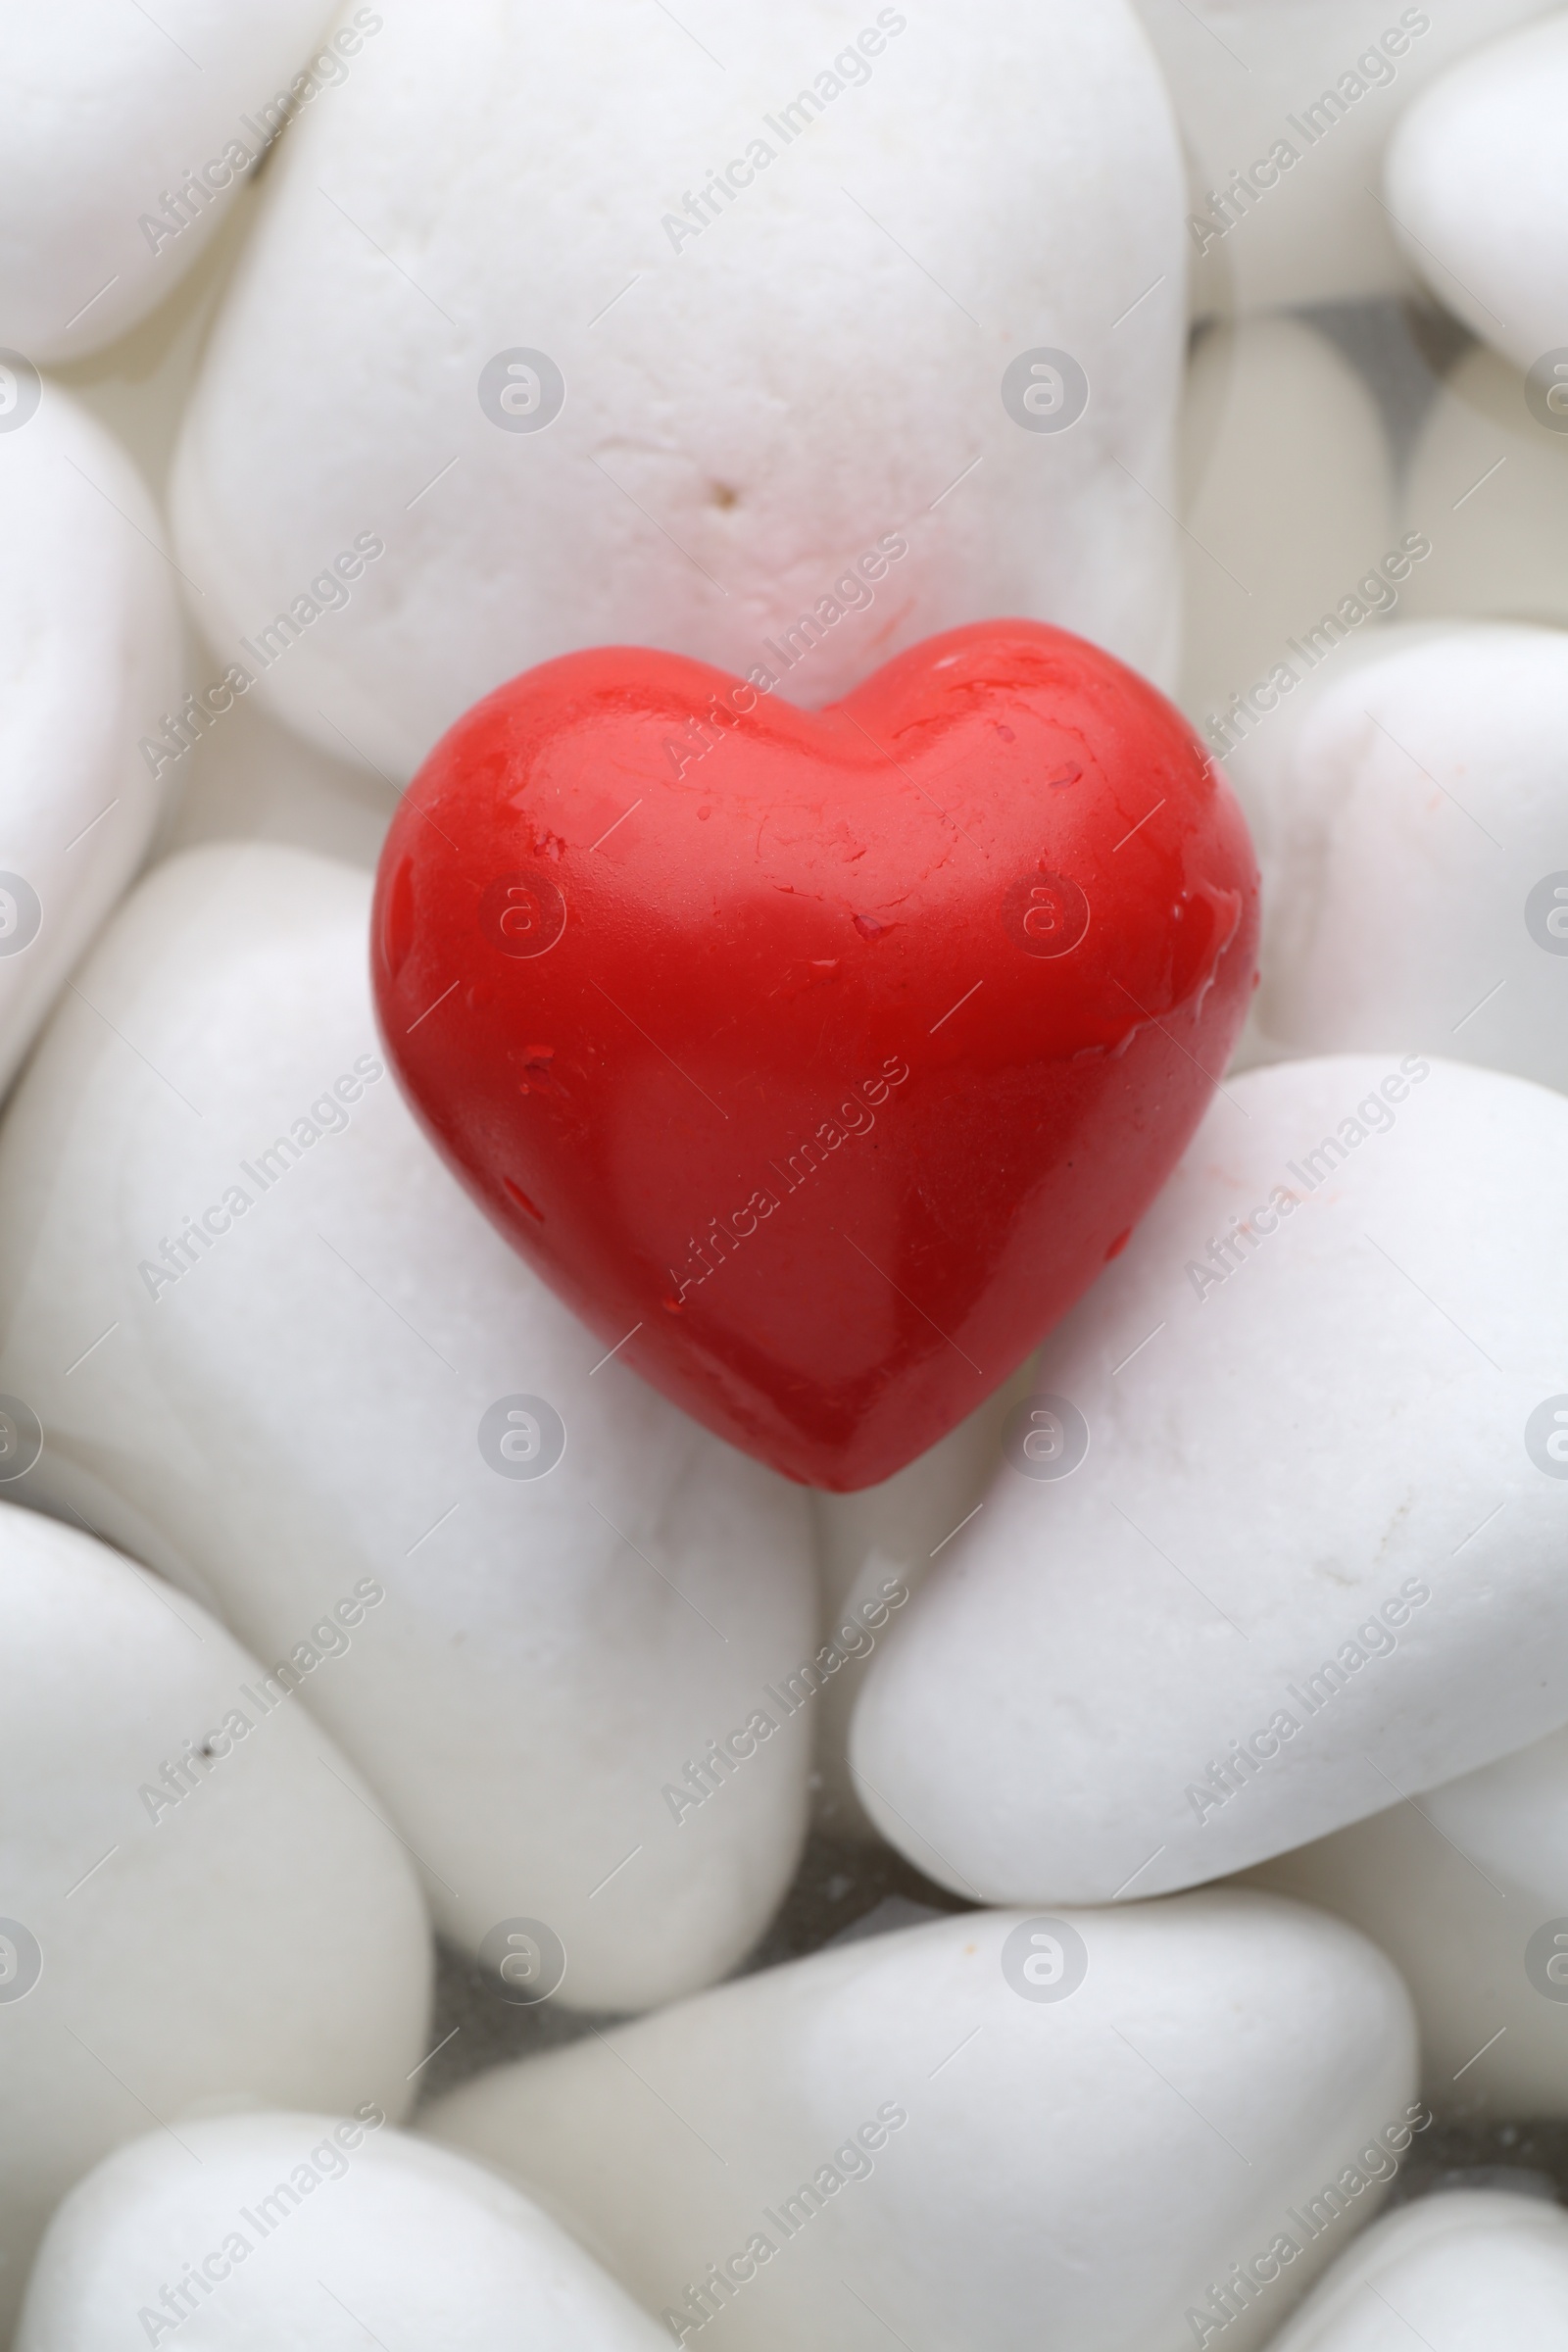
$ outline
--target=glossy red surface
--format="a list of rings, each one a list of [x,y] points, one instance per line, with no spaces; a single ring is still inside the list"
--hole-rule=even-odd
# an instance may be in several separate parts
[[[1253,853],[1237,804],[1184,719],[1156,691],[1093,646],[1036,622],[986,622],[933,638],[891,662],[843,703],[809,714],[703,664],[653,652],[609,648],[560,659],[516,679],[476,706],[442,740],[403,799],[380,862],[371,944],[376,1003],[391,1062],[434,1143],[514,1248],[620,1358],[710,1429],[799,1481],[846,1492],[882,1480],[930,1446],[1007,1376],[1116,1252],[1178,1157],[1221,1074],[1254,979],[1257,896]]]

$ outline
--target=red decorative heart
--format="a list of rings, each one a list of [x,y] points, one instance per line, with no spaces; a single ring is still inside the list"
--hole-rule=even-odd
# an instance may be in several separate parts
[[[1099,650],[1053,627],[1014,620],[949,631],[902,655],[842,703],[810,714],[702,663],[646,650],[601,649],[547,662],[481,701],[438,744],[398,809],[379,867],[372,953],[377,1007],[390,1058],[434,1143],[511,1243],[603,1342],[699,1421],[794,1479],[840,1492],[881,1481],[931,1445],[1004,1380],[1120,1249],[1187,1143],[1223,1068],[1254,981],[1257,877],[1246,825],[1228,787],[1180,714],[1144,681]]]

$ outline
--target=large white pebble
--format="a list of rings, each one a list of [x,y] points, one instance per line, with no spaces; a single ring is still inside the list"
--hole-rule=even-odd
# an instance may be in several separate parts
[[[1412,267],[1474,332],[1529,371],[1549,355],[1565,365],[1543,369],[1540,397],[1568,425],[1568,145],[1562,129],[1568,111],[1568,15],[1558,12],[1466,57],[1408,110],[1389,149],[1385,180],[1388,204]]]
[[[1501,31],[1544,13],[1554,0],[1432,0],[1416,8],[1392,0],[1134,0],[1169,78],[1189,155],[1192,187],[1189,231],[1196,307],[1201,312],[1241,312],[1398,292],[1411,279],[1378,191],[1383,153],[1404,107],[1446,65]]]
[[[143,739],[133,772],[141,793],[153,768],[167,807],[157,836],[161,856],[215,838],[279,840],[372,866],[394,804],[384,781],[338,746],[336,755],[282,728],[249,691],[232,697],[223,660],[190,635],[182,680],[141,695],[130,733]],[[250,185],[236,194],[226,219],[173,297],[111,349],[91,356],[63,371],[81,404],[115,435],[158,497],[164,488],[178,425],[228,263],[254,218],[261,189]],[[187,691],[209,717],[191,724]],[[163,720],[178,714],[181,731],[170,732]],[[74,603],[80,601],[79,577],[73,577]],[[165,564],[169,584],[178,576]]]
[[[1568,1091],[1568,632],[1521,627],[1415,625],[1388,632],[1353,667],[1326,670],[1294,695],[1227,762],[1257,840],[1266,902],[1256,1026],[1277,1052],[1321,1053],[1376,1049],[1392,1041],[1502,1068]]]
[[[4,1089],[61,987],[141,858],[158,813],[161,793],[137,741],[178,700],[179,635],[173,572],[160,546],[161,527],[139,476],[113,438],[69,394],[10,370],[22,422],[12,425],[0,405],[0,1092]],[[5,356],[0,353],[0,403],[6,391]]]
[[[593,2247],[640,2300],[685,2341],[703,2318],[694,2286],[724,2311],[724,2341],[759,2352],[830,2342],[842,2352],[881,2352],[891,2337],[919,2352],[966,2343],[1013,2352],[1047,2341],[1058,2352],[1164,2352],[1184,2334],[1183,2311],[1289,2228],[1287,2209],[1338,2175],[1378,2132],[1402,2127],[1413,2092],[1414,2046],[1407,1995],[1381,1955],[1323,1916],[1276,1899],[1227,1891],[1060,1920],[977,1912],[865,1940],[756,1976],[597,2041],[477,2078],[429,2111],[427,2130],[511,2171]],[[1339,2240],[1305,2232],[1270,2291],[1226,2341],[1250,2352]]]
[[[1270,2352],[1409,2352],[1420,2343],[1454,2352],[1568,2352],[1568,2215],[1543,2199],[1500,2191],[1455,2190],[1418,2200],[1380,2220],[1339,2261],[1270,2348]],[[1206,2339],[1229,2345],[1228,2334]]]
[[[0,101],[0,339],[39,364],[74,359],[122,335],[171,292],[206,245],[265,144],[300,106],[312,103],[351,70],[341,54],[328,50],[310,68],[306,52],[332,17],[331,0],[161,0],[156,12],[111,0],[74,0],[69,13],[4,0],[0,15],[5,71]],[[346,10],[343,23],[354,42],[354,18]]]
[[[1061,622],[1168,682],[1177,634],[1171,451],[1184,316],[1180,162],[1165,91],[1126,0],[997,0],[981,42],[956,16],[830,0],[771,13],[721,0],[668,13],[635,0],[602,0],[590,19],[550,5],[453,0],[394,14],[348,82],[292,131],[213,341],[187,420],[174,482],[182,563],[205,591],[201,623],[225,650],[237,633],[258,646],[259,690],[301,731],[406,777],[468,704],[529,664],[586,644],[650,643],[780,680],[791,701],[822,705],[906,645],[956,622],[1020,613]],[[386,544],[344,605],[326,569],[363,532]],[[413,153],[446,192],[437,208],[415,197],[405,165]],[[701,226],[704,184],[721,167],[732,178]]]
[[[655,2352],[662,2338],[644,2313],[540,2210],[482,2168],[386,2127],[369,2104],[340,2120],[324,2113],[261,2113],[187,2126],[182,2148],[155,2133],[119,2152],[78,2186],[56,2217],[35,2266],[14,2352],[119,2352],[129,2342],[221,2344],[225,2352],[277,2352],[284,2344],[320,2352],[362,2352],[365,2345],[440,2345],[444,2352]]]
[[[60,2196],[110,2149],[161,2123],[172,2159],[188,2176],[183,2114],[199,2102],[351,2104],[371,2098],[395,2116],[412,2100],[408,2077],[424,2054],[430,1968],[428,1927],[412,1865],[370,1809],[363,1784],[327,1737],[290,1704],[266,1704],[258,1663],[206,1612],[86,1535],[0,1503],[0,2336],[15,2314],[32,2246]]]
[[[1201,338],[1189,368],[1182,423],[1184,486],[1182,703],[1197,724],[1225,713],[1231,698],[1270,679],[1276,665],[1303,666],[1289,643],[1354,593],[1391,550],[1395,525],[1392,457],[1375,402],[1362,379],[1325,336],[1301,321],[1275,317],[1213,329]],[[1372,591],[1380,606],[1394,607],[1398,590],[1381,579]]]
[[[1428,2095],[1447,2110],[1501,2117],[1568,2115],[1568,1739],[1563,1729],[1489,1765],[1259,1867],[1253,1880],[1332,1909],[1373,1937],[1400,1967],[1417,2005]]]
[[[1403,611],[1411,617],[1495,617],[1568,625],[1568,566],[1562,556],[1568,537],[1568,433],[1532,412],[1525,378],[1507,362],[1484,346],[1465,353],[1439,389],[1411,461],[1404,493],[1404,520],[1431,541],[1431,557],[1417,564],[1406,586]]]
[[[885,1836],[941,1883],[990,1901],[1097,1901],[1189,1885],[1263,1859],[1501,1754],[1568,1720],[1568,1480],[1551,1454],[1568,1319],[1568,1101],[1517,1079],[1397,1051],[1276,1065],[1225,1083],[1178,1168],[1126,1250],[1040,1350],[1033,1427],[1014,1426],[981,1518],[953,1546],[867,1670],[851,1740],[859,1792]]]
[[[266,1661],[294,1659],[307,1702],[362,1767],[424,1869],[438,1921],[466,1947],[539,1920],[565,1945],[564,2000],[629,2008],[688,1990],[725,1972],[760,1932],[789,1878],[805,1822],[807,1722],[768,1705],[763,1686],[816,1648],[814,1569],[807,1496],[705,1433],[613,1360],[515,1257],[436,1158],[376,1054],[367,963],[369,877],[301,852],[260,846],[201,850],[157,869],[108,931],[29,1069],[0,1139],[0,1386],[26,1398],[48,1435],[32,1484],[51,1506],[72,1506],[221,1611]],[[760,1709],[778,1722],[701,1808],[664,1791]],[[334,1616],[368,1582],[386,1592],[345,1630]]]

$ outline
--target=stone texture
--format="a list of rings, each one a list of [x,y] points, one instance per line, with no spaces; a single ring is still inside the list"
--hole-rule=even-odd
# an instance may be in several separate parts
[[[430,2110],[424,2129],[514,2173],[685,2341],[702,2316],[690,2293],[705,2281],[727,2342],[748,2352],[788,2352],[808,2341],[876,2352],[894,2335],[915,2352],[962,2343],[1014,2352],[1048,2341],[1060,2352],[1167,2352],[1183,2333],[1183,2312],[1230,2266],[1269,2246],[1289,2207],[1337,2175],[1412,2104],[1414,2050],[1407,1999],[1392,1968],[1367,1944],[1317,1913],[1268,1898],[1224,1892],[1050,1920],[976,1912],[858,1941],[711,1992],[598,2040],[481,2077]],[[1252,2352],[1339,2240],[1305,2231],[1281,2280],[1227,2340]],[[1366,2210],[1381,2192],[1363,2180],[1353,2209]]]
[[[100,2157],[162,2122],[160,2144],[188,2176],[182,2119],[201,2106],[377,2101],[395,2118],[413,2101],[410,2076],[424,2054],[431,1959],[427,1922],[412,1864],[374,1813],[355,1768],[299,1707],[262,1690],[263,1668],[204,1610],[85,1534],[0,1502],[0,2099],[7,2121],[0,2163],[0,2328],[8,2336],[33,2246],[56,2202]]]
[[[158,868],[101,942],[17,1096],[0,1139],[0,1385],[27,1398],[49,1436],[28,1494],[83,1515],[216,1608],[268,1664],[293,1665],[304,1704],[334,1732],[421,1865],[438,1923],[467,1951],[533,1919],[565,1943],[564,1999],[586,2007],[637,2007],[709,1983],[742,1958],[787,1886],[806,1822],[807,1715],[771,1707],[775,1728],[701,1805],[665,1796],[717,1740],[768,1706],[762,1690],[815,1648],[815,1576],[806,1496],[703,1433],[614,1361],[524,1268],[455,1185],[416,1128],[377,1054],[367,969],[368,877],[303,853],[252,845],[197,852]],[[334,1606],[368,1577],[386,1592],[345,1650],[335,1646]]]
[[[224,649],[284,619],[259,692],[300,731],[405,779],[466,707],[520,669],[585,644],[652,644],[780,678],[791,701],[830,702],[895,652],[956,622],[1012,613],[1062,621],[1169,684],[1177,626],[1171,458],[1183,330],[1180,165],[1165,92],[1126,1],[1004,0],[979,38],[956,18],[816,0],[772,19],[729,0],[671,17],[637,0],[605,0],[590,22],[532,1],[506,11],[466,1],[394,14],[352,73],[291,130],[219,321],[188,416],[173,487],[182,564],[202,588],[201,626]],[[1039,350],[1063,350],[1088,381],[1088,408],[1064,429],[1032,429],[1076,405],[1071,371],[1002,394],[1004,369]],[[311,585],[363,533],[386,545],[346,603]],[[739,165],[699,227],[709,173]]]
[[[1039,1352],[1035,1430],[1014,1425],[981,1517],[946,1552],[865,1673],[850,1749],[864,1802],[889,1839],[940,1883],[986,1901],[1102,1901],[1187,1885],[1263,1860],[1492,1760],[1568,1720],[1568,1603],[1558,1567],[1568,1523],[1568,1482],[1551,1453],[1568,1289],[1568,1101],[1523,1080],[1396,1050],[1282,1064],[1227,1081],[1178,1169],[1129,1245]]]

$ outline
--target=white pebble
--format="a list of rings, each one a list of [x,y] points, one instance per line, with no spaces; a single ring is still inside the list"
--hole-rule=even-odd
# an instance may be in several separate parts
[[[160,547],[161,528],[140,478],[116,441],[72,397],[0,351],[0,1092],[5,1088],[59,990],[144,853],[163,796],[137,740],[179,701],[179,631],[172,571]]]
[[[1042,2343],[1167,2352],[1233,2265],[1263,2263],[1226,2348],[1253,2352],[1352,2225],[1290,2214],[1352,2168],[1357,2184],[1338,2201],[1357,2217],[1375,2205],[1412,2132],[1414,2046],[1406,1994],[1374,1947],[1318,1914],[1265,1897],[1210,1891],[1174,1902],[1054,1919],[978,1912],[867,1939],[753,1977],[593,2042],[478,2078],[429,2111],[427,2130],[512,2172],[600,2252],[630,2291],[684,2343],[721,2310],[725,2341],[748,2352],[787,2352],[828,2341],[840,2352],[942,2352],[958,2343],[1028,2352]]]
[[[1400,1051],[1276,1065],[1226,1082],[1177,1170],[1126,1249],[1039,1352],[1034,1431],[1015,1423],[981,1518],[952,1546],[866,1673],[851,1743],[863,1800],[888,1838],[942,1884],[988,1900],[1091,1901],[1156,1893],[1262,1860],[1494,1758],[1568,1720],[1568,1594],[1560,1571],[1568,1487],[1549,1448],[1568,1410],[1561,1348],[1568,1297],[1568,1101],[1517,1079]]]
[[[1445,67],[1510,26],[1544,14],[1553,0],[1434,0],[1426,7],[1392,0],[1134,0],[1170,81],[1191,164],[1189,249],[1197,310],[1242,313],[1288,305],[1357,299],[1398,291],[1410,283],[1408,269],[1377,192],[1383,153],[1404,107]]]
[[[196,386],[174,476],[182,563],[204,592],[200,623],[226,660],[241,637],[259,648],[260,692],[300,731],[405,778],[470,703],[527,665],[585,644],[652,643],[776,680],[794,703],[829,702],[902,647],[986,613],[1054,618],[1168,681],[1176,644],[1172,441],[1184,320],[1180,162],[1165,92],[1125,0],[998,0],[981,43],[956,19],[858,0],[821,0],[783,14],[714,5],[693,28],[640,0],[602,0],[594,14],[461,1],[396,14],[340,89],[292,130]],[[327,569],[364,533],[387,549],[344,600]],[[439,206],[412,198],[407,159],[416,153]]]
[[[1559,2207],[1529,2195],[1486,2190],[1454,2190],[1411,2203],[1375,2224],[1324,2279],[1297,2318],[1270,2346],[1270,2352],[1409,2352],[1421,2342],[1446,2352],[1568,2352],[1568,2218]],[[1218,2339],[1229,2352],[1230,2336]]]
[[[310,57],[310,42],[332,19],[328,0],[160,0],[156,14],[116,0],[73,0],[70,13],[5,0],[0,21],[6,63],[0,135],[0,333],[37,363],[73,360],[121,336],[170,293],[203,250],[268,141],[303,104],[326,103],[351,63],[335,50]],[[354,25],[379,13],[364,8],[342,18],[351,41]]]
[[[1559,11],[1465,57],[1409,109],[1391,143],[1386,172],[1387,200],[1412,267],[1450,311],[1527,372],[1543,363],[1537,399],[1568,430],[1568,17]]]
[[[1356,665],[1329,670],[1294,696],[1227,763],[1258,843],[1265,909],[1256,1029],[1276,1054],[1370,1051],[1396,1039],[1420,1051],[1484,1063],[1568,1091],[1568,633],[1521,627],[1419,624],[1387,632]]]
[[[1402,1971],[1419,2016],[1428,2095],[1455,2115],[1568,2117],[1568,1730],[1563,1730],[1448,1784],[1259,1867],[1254,1880],[1340,1913],[1379,1943]]]
[[[120,2352],[127,2344],[220,2344],[228,2352],[277,2352],[284,2344],[320,2352],[364,2352],[365,2345],[434,2345],[457,2352],[654,2352],[662,2339],[651,2323],[577,2245],[536,2207],[478,2166],[387,2128],[379,2107],[366,2101],[348,2115],[273,2112],[202,2123],[182,2130],[183,2147],[155,2132],[120,2152],[80,2184],[58,2215],[38,2258],[15,2352]]]
[[[199,2105],[378,2101],[394,2117],[413,2099],[408,2076],[424,2054],[430,1967],[428,1928],[412,1864],[370,1808],[362,1782],[322,1730],[262,1690],[262,1667],[203,1610],[83,1534],[0,1502],[0,1842],[5,1858],[0,1945],[0,2334],[9,2334],[32,2246],[60,2196],[107,2152],[162,2121],[162,2145],[188,2178],[183,2118]],[[0,1442],[26,1441],[12,1398],[1,1398]]]
[[[156,15],[110,0],[74,0],[70,17],[8,0],[0,12],[7,69],[0,137],[0,330],[37,363],[66,362],[97,350],[135,325],[172,291],[217,231],[254,164],[287,121],[347,74],[352,60],[309,48],[334,15],[328,0],[164,0]],[[343,12],[351,40],[356,14]]]
[[[304,1703],[335,1732],[422,1865],[438,1921],[461,1944],[534,1964],[534,1921],[564,1946],[564,2001],[634,2008],[709,1983],[743,1956],[787,1885],[805,1824],[808,1711],[787,1716],[764,1689],[815,1648],[815,1579],[807,1497],[692,1424],[620,1364],[527,1270],[461,1191],[415,1123],[377,1051],[366,966],[369,878],[310,855],[254,844],[196,853],[157,869],[108,931],[33,1062],[0,1135],[0,1385],[25,1396],[49,1433],[35,1489],[54,1507],[73,1507],[215,1605],[266,1661],[294,1660]],[[333,1628],[336,1605],[368,1577],[386,1592],[350,1637]],[[762,1712],[774,1720],[724,1772],[706,1753]]]

